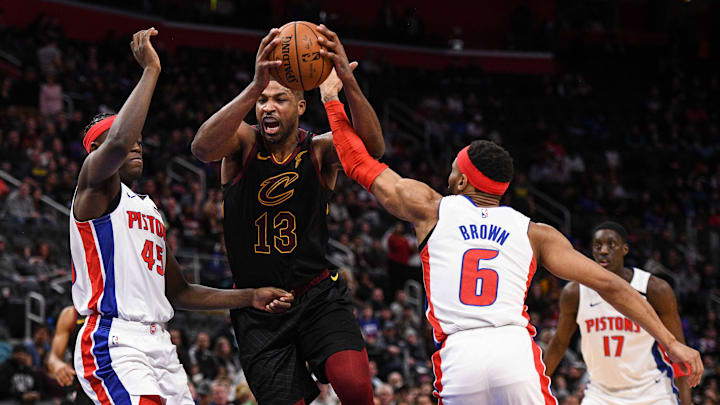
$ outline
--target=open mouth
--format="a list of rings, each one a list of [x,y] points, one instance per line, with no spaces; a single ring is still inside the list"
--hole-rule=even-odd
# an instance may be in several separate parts
[[[607,267],[609,263],[607,260],[599,260],[598,263],[599,264],[603,267]]]
[[[277,134],[279,130],[280,122],[277,118],[271,117],[264,117],[262,120],[263,129],[266,134],[271,135]]]

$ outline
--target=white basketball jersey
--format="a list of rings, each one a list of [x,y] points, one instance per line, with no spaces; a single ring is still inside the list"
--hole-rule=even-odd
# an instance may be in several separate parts
[[[650,334],[633,321],[627,318],[609,304],[595,291],[580,284],[577,322],[581,332],[581,344],[583,357],[587,365],[591,384],[597,384],[608,390],[619,390],[648,385],[656,385],[663,378],[673,378],[672,366],[664,351]],[[648,281],[651,274],[635,267],[630,285],[642,295],[646,295]]]
[[[137,194],[121,183],[120,200],[118,206],[109,214],[90,221],[76,221],[73,213],[70,223],[70,244],[73,272],[72,296],[75,308],[83,316],[97,314],[145,323],[165,323],[173,317],[173,309],[165,295],[165,267],[166,263],[165,228],[160,214],[152,200],[147,196]]]
[[[426,316],[433,327],[435,340],[440,343],[449,335],[459,331],[477,328],[516,325],[527,327],[534,336],[535,331],[531,324],[524,303],[529,285],[536,269],[536,263],[528,236],[529,218],[508,207],[477,207],[470,198],[462,195],[441,198],[438,222],[421,251],[425,287],[428,301]]]

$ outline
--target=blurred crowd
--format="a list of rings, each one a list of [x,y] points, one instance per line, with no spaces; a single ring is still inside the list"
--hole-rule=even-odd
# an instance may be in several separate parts
[[[413,111],[400,119],[391,114],[383,116],[387,152],[384,159],[402,175],[419,179],[444,193],[449,165],[458,150],[473,139],[484,138],[503,144],[515,158],[516,176],[503,202],[534,218],[560,227],[577,247],[586,252],[592,225],[607,217],[622,223],[630,230],[628,266],[639,266],[669,281],[676,291],[687,343],[703,352],[706,370],[702,385],[693,392],[697,404],[720,404],[718,385],[720,358],[717,345],[718,273],[718,235],[720,224],[720,141],[718,112],[707,107],[720,104],[720,81],[716,70],[665,62],[650,74],[628,72],[624,77],[602,66],[547,77],[491,76],[472,69],[457,68],[444,74],[387,67],[381,61],[364,60],[356,72],[378,113],[388,100],[399,100]],[[140,75],[124,38],[107,38],[94,44],[68,40],[53,18],[42,17],[22,32],[0,26],[0,48],[21,61],[21,70],[4,76],[0,90],[0,169],[20,181],[16,186],[6,175],[0,181],[0,342],[19,337],[23,327],[24,299],[28,291],[41,292],[48,302],[47,324],[35,329],[31,340],[15,348],[0,343],[0,398],[50,399],[55,393],[44,360],[58,311],[69,302],[69,262],[67,244],[67,217],[43,202],[43,195],[69,208],[79,168],[86,154],[81,145],[82,129],[97,112],[117,111]],[[240,92],[252,78],[254,55],[231,51],[178,48],[172,55],[159,48],[163,69],[143,133],[144,175],[136,190],[150,195],[164,214],[169,243],[190,279],[195,275],[185,257],[204,255],[199,282],[220,287],[231,287],[222,238],[222,203],[217,164],[203,164],[192,157],[189,147],[195,131],[206,118]],[[359,323],[366,340],[378,404],[435,404],[429,396],[434,377],[428,357],[436,350],[420,303],[409,286],[420,279],[417,242],[408,226],[391,218],[366,191],[341,175],[330,206],[328,224],[335,243],[329,255],[343,267],[342,274],[351,286]],[[180,314],[169,327],[199,404],[254,403],[236,356],[235,340],[225,316]],[[540,346],[547,344],[557,320],[557,299],[563,282],[539,270],[526,299]],[[575,340],[554,377],[553,388],[562,404],[578,404],[588,377]],[[300,125],[322,133],[329,128],[316,90],[305,94],[309,105]],[[571,213],[572,223],[548,214],[548,202],[536,190],[563,204]],[[338,404],[330,387],[321,385],[322,394],[315,404]],[[13,373],[33,376],[23,380],[22,389],[6,383]]]

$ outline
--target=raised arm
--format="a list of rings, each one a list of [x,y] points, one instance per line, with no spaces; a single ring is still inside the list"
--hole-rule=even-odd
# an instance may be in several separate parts
[[[675,294],[669,284],[665,281],[659,278],[652,276],[649,281],[647,291],[647,300],[657,313],[661,321],[680,343],[685,343],[681,320],[678,312]],[[692,405],[690,388],[687,376],[677,376],[676,374],[675,378],[678,387],[680,399],[682,405]]]
[[[424,183],[409,179],[403,178],[384,164],[378,162],[371,157],[362,141],[355,132],[349,121],[342,105],[338,100],[330,100],[325,106],[333,134],[333,141],[340,161],[348,177],[358,182],[376,196],[380,204],[393,215],[400,219],[411,222],[415,226],[418,239],[423,240],[437,222],[437,214],[441,196]]]
[[[243,139],[254,139],[254,131],[248,124],[243,121],[247,114],[251,111],[262,92],[268,85],[270,78],[270,69],[281,66],[281,61],[270,60],[273,50],[279,42],[279,30],[274,28],[262,40],[256,55],[254,79],[243,92],[204,122],[197,132],[191,146],[192,153],[195,157],[204,162],[216,161],[228,156],[240,150],[243,144]]]
[[[217,289],[189,283],[184,279],[177,262],[172,252],[168,250],[165,279],[167,298],[173,306],[180,309],[195,310],[229,309],[247,307],[251,306],[260,310],[273,313],[283,312],[289,309],[293,300],[293,295],[281,289],[270,287],[255,289]]]
[[[559,232],[548,225],[531,223],[528,233],[535,253],[540,263],[555,275],[561,278],[578,282],[598,292],[602,298],[624,315],[635,321],[659,342],[666,350],[668,355],[672,361],[677,363],[688,362],[692,369],[689,381],[691,386],[697,385],[703,372],[703,366],[699,353],[679,342],[663,324],[650,304],[624,280],[615,274],[604,269],[596,263],[575,250],[567,239]]]
[[[559,300],[560,313],[556,331],[543,354],[543,361],[546,367],[545,375],[551,376],[563,358],[573,335],[577,328],[576,320],[579,300],[579,285],[574,282],[570,282],[564,287]]]
[[[150,37],[158,35],[158,31],[152,28],[134,33],[133,39],[130,45],[134,57],[143,69],[142,77],[120,110],[110,128],[104,141],[98,148],[86,158],[81,169],[78,181],[78,192],[88,188],[98,188],[119,170],[131,150],[139,141],[141,134],[158,77],[161,70],[160,60],[150,41]]]
[[[51,348],[47,363],[48,369],[60,386],[65,387],[71,385],[76,374],[73,367],[63,361],[62,359],[66,350],[69,339],[75,326],[76,318],[74,307],[70,306],[63,309],[58,319],[57,325],[54,336],[51,343]]]
[[[378,118],[374,110],[362,92],[354,76],[353,71],[357,64],[356,62],[350,63],[346,54],[344,48],[337,35],[322,24],[317,28],[327,39],[321,37],[317,41],[326,49],[320,49],[321,56],[330,58],[334,66],[334,73],[340,82],[336,84],[333,79],[333,74],[320,86],[322,102],[326,103],[333,100],[337,100],[339,92],[343,87],[352,116],[352,123],[356,133],[362,140],[369,154],[377,160],[384,155],[385,147],[382,131]],[[337,162],[337,154],[331,150],[330,162]]]

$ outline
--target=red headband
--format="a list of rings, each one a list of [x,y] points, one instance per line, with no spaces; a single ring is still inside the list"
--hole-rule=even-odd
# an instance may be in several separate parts
[[[87,152],[90,153],[90,147],[93,141],[99,136],[111,127],[117,115],[112,115],[98,122],[91,127],[87,132],[83,139],[83,145]]]
[[[458,166],[460,170],[468,179],[470,183],[477,189],[483,192],[494,195],[502,196],[509,186],[509,182],[499,182],[491,179],[486,176],[479,170],[475,166],[471,161],[468,152],[470,146],[467,146],[458,153],[457,158]]]

